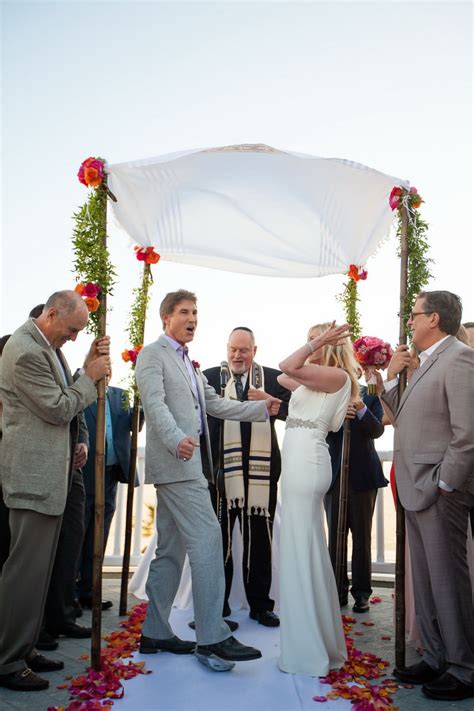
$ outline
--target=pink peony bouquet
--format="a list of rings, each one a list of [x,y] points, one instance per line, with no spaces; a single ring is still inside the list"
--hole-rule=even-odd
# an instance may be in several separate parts
[[[369,394],[376,394],[376,379],[374,371],[378,369],[385,369],[388,365],[393,355],[393,351],[390,344],[376,337],[364,336],[354,341],[353,345],[355,356],[359,364],[369,373],[367,381]]]

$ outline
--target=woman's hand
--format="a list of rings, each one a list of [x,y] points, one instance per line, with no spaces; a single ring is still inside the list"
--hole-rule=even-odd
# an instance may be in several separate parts
[[[343,344],[345,338],[349,337],[351,332],[351,326],[346,323],[340,326],[336,326],[336,322],[334,320],[328,329],[319,335],[311,341],[311,345],[314,346],[314,350],[327,345],[335,346]]]

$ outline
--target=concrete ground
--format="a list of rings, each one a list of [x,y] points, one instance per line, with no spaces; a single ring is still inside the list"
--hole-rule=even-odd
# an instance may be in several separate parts
[[[49,707],[60,706],[67,707],[69,700],[68,691],[55,688],[65,682],[65,676],[76,676],[83,673],[88,662],[78,658],[82,655],[90,654],[90,640],[80,640],[61,638],[58,650],[45,654],[64,661],[65,668],[60,672],[43,675],[50,680],[50,688],[45,692],[23,693],[15,692],[5,689],[0,689],[0,711],[45,711]],[[350,612],[350,607],[343,610],[347,614],[352,614],[358,621],[352,630],[361,633],[353,637],[356,645],[359,649],[371,652],[390,662],[389,671],[394,667],[394,645],[393,590],[389,587],[376,587],[373,595],[382,598],[380,603],[371,605],[369,613],[356,615]],[[418,687],[411,689],[401,689],[394,695],[394,702],[401,711],[426,711],[431,710],[444,711],[455,709],[462,711],[474,711],[474,699],[453,703],[435,701],[425,698]],[[102,615],[102,631],[104,635],[118,628],[119,622],[118,612],[120,589],[120,579],[107,576],[103,583],[103,597],[113,601],[114,606]],[[407,665],[416,662],[419,658],[414,648],[407,645],[406,658]],[[84,615],[78,621],[84,624],[90,624],[90,611],[84,611]],[[367,627],[360,624],[363,620],[369,620],[375,623],[373,627]],[[138,603],[136,598],[129,596],[129,608]],[[259,709],[259,711],[270,711],[271,703],[268,709]],[[381,637],[391,637],[390,641]],[[159,701],[155,709],[159,711]],[[124,685],[126,695],[127,681]],[[315,711],[319,708],[315,703]]]

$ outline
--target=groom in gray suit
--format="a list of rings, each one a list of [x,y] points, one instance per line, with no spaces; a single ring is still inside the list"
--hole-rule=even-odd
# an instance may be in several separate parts
[[[197,363],[189,359],[187,344],[193,340],[197,324],[196,296],[187,290],[168,293],[159,308],[165,334],[142,350],[137,361],[136,378],[144,408],[147,431],[145,467],[147,483],[154,483],[157,494],[157,512],[156,519],[158,542],[155,559],[151,563],[146,587],[149,603],[143,627],[140,648],[140,653],[154,653],[160,650],[180,654],[195,653],[200,661],[216,671],[229,671],[236,662],[260,658],[260,650],[243,645],[232,636],[230,628],[235,629],[236,623],[227,624],[222,617],[225,584],[220,526],[213,510],[205,474],[211,479],[213,471],[206,412],[217,418],[253,421],[262,421],[279,409],[280,401],[272,397],[263,402],[240,402],[221,399],[208,384]],[[197,643],[181,640],[174,635],[168,619],[179,584],[186,553],[190,557]]]
[[[422,661],[412,666],[394,670],[394,676],[408,683],[421,684],[423,693],[430,698],[453,701],[474,697],[474,623],[472,590],[468,571],[466,547],[469,513],[474,504],[474,351],[455,338],[461,321],[462,309],[459,297],[447,291],[420,292],[408,323],[412,333],[412,339],[420,354],[420,366],[414,373],[400,401],[397,386],[399,373],[411,364],[407,346],[399,346],[389,366],[383,400],[393,413],[395,430],[394,453],[396,483],[400,500],[406,511],[406,521],[412,565],[416,615],[424,650]]]

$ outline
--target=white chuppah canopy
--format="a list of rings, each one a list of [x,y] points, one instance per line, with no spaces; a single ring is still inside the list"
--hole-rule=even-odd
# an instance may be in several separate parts
[[[409,188],[408,182],[347,160],[321,158],[279,150],[260,144],[249,144],[193,151],[107,166],[109,188],[118,200],[112,207],[116,220],[134,242],[142,246],[153,246],[165,260],[255,275],[285,277],[313,277],[346,272],[350,264],[363,265],[387,234],[392,220],[388,196],[395,185]]]

